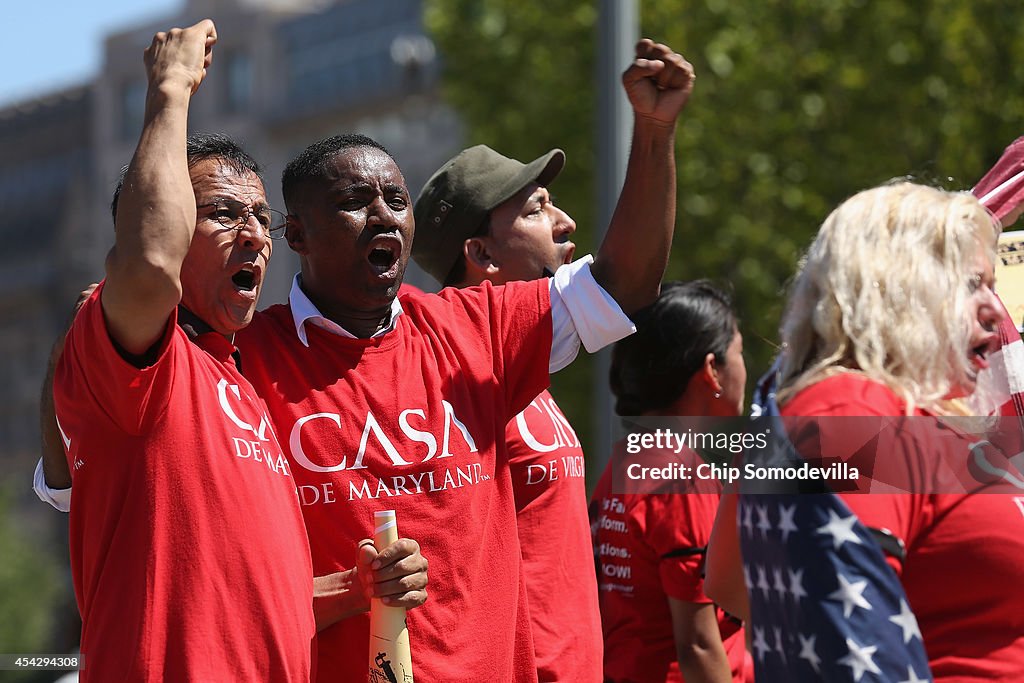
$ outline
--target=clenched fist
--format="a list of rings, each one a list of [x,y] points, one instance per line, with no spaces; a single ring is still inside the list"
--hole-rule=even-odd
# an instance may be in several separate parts
[[[203,80],[212,61],[212,49],[217,39],[216,28],[211,20],[205,19],[186,29],[174,28],[166,32],[160,32],[155,35],[151,44],[145,51],[144,56],[148,79],[151,88],[166,85],[172,86],[179,85],[188,89],[190,94],[194,94]]]
[[[664,44],[656,43],[649,39],[643,39],[636,45],[636,58],[623,74],[622,81],[632,107],[637,118],[661,125],[673,125],[687,102],[692,91],[695,78],[693,67],[685,58]]]

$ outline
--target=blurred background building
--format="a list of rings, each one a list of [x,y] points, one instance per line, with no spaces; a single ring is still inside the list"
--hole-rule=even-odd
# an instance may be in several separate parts
[[[456,115],[438,99],[438,57],[423,28],[421,0],[187,0],[178,14],[109,34],[104,42],[102,66],[94,81],[3,107],[0,115],[0,229],[5,247],[0,255],[0,280],[5,296],[0,299],[0,403],[0,438],[6,495],[0,496],[1,514],[15,520],[28,536],[60,547],[66,543],[66,517],[42,514],[28,484],[39,453],[38,406],[39,392],[50,347],[63,326],[78,291],[102,276],[103,261],[114,237],[109,204],[119,169],[129,162],[141,129],[146,82],[141,56],[156,31],[212,17],[220,33],[213,66],[190,110],[190,130],[223,131],[238,140],[265,168],[269,204],[283,210],[279,179],[285,164],[311,142],[336,133],[357,132],[372,136],[393,152],[414,195],[430,174],[461,147],[462,133]],[[284,301],[299,261],[282,243],[274,254],[262,295],[262,305]],[[78,623],[49,625],[59,633],[55,647],[68,649],[77,642]],[[411,263],[407,281],[429,290],[437,286]],[[68,578],[54,577],[68,595],[69,619],[75,619]],[[0,604],[0,616],[8,609],[18,615],[17,607]]]

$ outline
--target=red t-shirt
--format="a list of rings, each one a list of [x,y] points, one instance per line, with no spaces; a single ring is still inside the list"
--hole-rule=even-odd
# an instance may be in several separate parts
[[[267,399],[274,423],[287,446],[308,531],[316,576],[352,567],[358,540],[372,536],[373,511],[395,509],[399,535],[417,540],[430,564],[427,604],[408,613],[414,675],[423,681],[537,680],[504,436],[506,424],[547,386],[552,331],[547,281],[543,281],[445,291],[437,295],[406,295],[394,330],[373,339],[345,338],[306,323],[307,347],[297,337],[290,306],[273,306],[257,316],[237,340],[246,355],[246,375]],[[338,623],[320,633],[318,675],[323,682],[364,680],[367,674],[368,618],[362,615]]]
[[[617,683],[657,683],[682,681],[678,663],[668,598],[694,603],[712,603],[703,592],[702,563],[719,501],[718,493],[640,494],[614,493],[614,458],[604,472],[593,494],[591,506],[595,548],[599,567],[600,608],[605,642],[604,661],[605,681]],[[718,610],[720,631],[734,681],[745,681],[746,654],[743,631],[739,624]],[[718,489],[717,484],[701,483],[698,491]]]
[[[583,683],[602,680],[602,636],[586,499],[584,458],[578,437],[548,391],[544,391],[506,426],[506,442],[508,447],[525,577],[533,627],[539,681],[569,681]]]
[[[423,290],[413,285],[406,283],[402,283],[399,288],[398,295],[399,297],[403,297],[410,294],[420,295],[421,294],[425,294]]]
[[[904,542],[907,555],[902,563],[889,557],[900,578],[919,625],[935,682],[952,683],[984,681],[1016,682],[1024,681],[1024,594],[1017,587],[1024,573],[1024,491],[1019,495],[992,493],[843,494],[843,500],[866,526],[889,530]],[[855,374],[841,374],[821,381],[795,395],[782,409],[783,416],[904,416],[907,405],[885,386]],[[936,468],[949,461],[930,451],[951,433],[947,428],[942,437],[922,442],[922,432],[930,427],[930,419],[879,445],[878,453],[906,463],[906,470],[920,481],[934,481]],[[823,452],[843,453],[843,442],[830,438],[830,422],[821,422],[812,435]],[[916,410],[916,419],[923,420],[924,412]],[[794,443],[800,447],[798,434]]]
[[[111,344],[100,303],[102,284],[77,314],[56,372],[54,391],[57,418],[63,434],[74,488],[69,524],[71,564],[75,591],[82,620],[83,681],[245,680],[308,681],[315,630],[312,613],[312,571],[308,546],[289,465],[266,417],[266,407],[235,367],[232,344],[213,332],[191,342],[172,316],[153,365],[141,370],[126,362]]]

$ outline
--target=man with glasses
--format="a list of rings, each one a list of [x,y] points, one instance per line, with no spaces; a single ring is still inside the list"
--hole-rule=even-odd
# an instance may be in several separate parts
[[[267,416],[265,404],[242,374],[233,336],[251,321],[272,249],[270,239],[282,230],[267,202],[257,163],[227,138],[215,135],[185,136],[189,102],[204,78],[216,39],[214,24],[207,19],[191,27],[157,34],[145,54],[149,84],[142,136],[114,200],[115,243],[106,260],[106,277],[81,303],[56,366],[53,387],[56,437],[62,441],[75,480],[69,527],[73,583],[83,623],[81,680],[242,680],[309,681],[315,633],[313,566],[290,467]],[[406,544],[377,554],[372,548],[359,548],[361,574],[350,572],[332,580],[358,586],[328,604],[333,618],[364,607],[382,573],[369,571],[370,564],[418,554]],[[416,593],[410,607],[426,598]]]
[[[283,237],[284,231],[284,214],[265,205],[257,207],[250,207],[242,202],[231,199],[218,198],[212,202],[205,204],[197,205],[197,209],[209,208],[212,212],[212,216],[223,226],[236,230],[242,230],[248,223],[250,218],[255,218],[263,230],[273,239],[279,239]]]

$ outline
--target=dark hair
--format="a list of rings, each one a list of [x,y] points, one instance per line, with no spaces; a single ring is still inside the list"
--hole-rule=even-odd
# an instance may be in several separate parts
[[[239,174],[250,172],[258,177],[263,182],[262,170],[255,160],[234,141],[224,134],[199,132],[188,135],[186,141],[187,164],[189,168],[206,159],[219,159],[229,168]],[[120,172],[111,203],[111,210],[112,218],[116,221],[118,201],[129,166],[125,165]]]
[[[736,332],[737,323],[728,294],[707,280],[684,282],[667,282],[662,285],[660,296],[653,304],[634,315],[637,332],[615,344],[612,353],[610,376],[611,389],[616,397],[616,412],[622,416],[637,416],[649,411],[663,409],[675,402],[685,391],[691,378],[702,366],[707,353],[713,353],[717,363],[724,364],[726,352]]]
[[[464,252],[460,251],[459,256],[443,282],[442,287],[458,286],[465,280],[467,273],[467,260]],[[487,217],[470,237],[471,238],[487,237],[490,233],[491,213],[488,213]],[[464,241],[460,248],[464,247]]]
[[[367,147],[379,150],[395,161],[393,155],[383,146],[371,138],[360,134],[347,134],[333,136],[314,143],[308,147],[287,165],[282,175],[282,194],[290,213],[295,206],[301,186],[310,180],[323,178],[326,172],[328,160],[343,150],[361,147]]]

